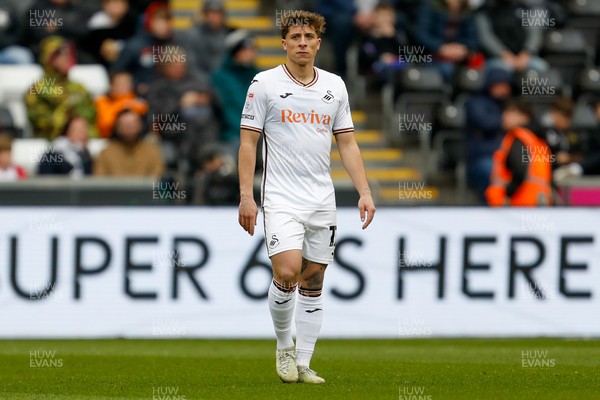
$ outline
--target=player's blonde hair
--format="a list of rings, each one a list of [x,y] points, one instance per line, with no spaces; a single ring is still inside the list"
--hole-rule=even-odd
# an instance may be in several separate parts
[[[298,26],[309,26],[313,28],[319,38],[325,31],[325,21],[324,17],[316,13],[303,10],[293,10],[291,11],[285,11],[279,20],[279,24],[281,32],[282,39],[285,39],[291,27]]]

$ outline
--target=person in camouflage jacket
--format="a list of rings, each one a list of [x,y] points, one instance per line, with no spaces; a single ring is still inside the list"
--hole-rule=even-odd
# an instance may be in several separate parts
[[[51,36],[41,41],[39,60],[44,69],[44,75],[35,81],[25,94],[24,98],[27,109],[28,118],[33,128],[35,137],[54,139],[61,134],[67,121],[74,116],[84,117],[88,122],[90,127],[90,136],[97,137],[96,122],[96,112],[92,98],[84,86],[79,83],[67,79],[68,70],[75,64],[75,52],[73,44],[61,37]]]

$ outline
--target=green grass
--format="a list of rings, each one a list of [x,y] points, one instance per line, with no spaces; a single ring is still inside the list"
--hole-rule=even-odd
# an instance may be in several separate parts
[[[325,385],[282,384],[274,373],[274,341],[180,340],[156,340],[0,341],[0,399],[153,399],[153,389],[176,390],[179,397],[171,395],[170,399],[190,400],[203,399],[392,399],[396,400],[485,399],[575,399],[579,400],[600,399],[600,340],[537,339],[422,339],[416,340],[320,340],[311,365],[328,381]],[[554,367],[522,367],[522,351],[530,350],[547,351],[547,360],[554,359]],[[30,352],[38,350],[56,351],[55,360],[62,360],[62,367],[31,367]],[[422,391],[415,397],[410,396],[416,391]]]

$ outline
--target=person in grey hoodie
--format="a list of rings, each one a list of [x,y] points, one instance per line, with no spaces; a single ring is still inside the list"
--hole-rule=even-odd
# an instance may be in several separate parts
[[[532,18],[528,18],[529,13],[535,11],[529,9],[518,0],[492,0],[476,16],[476,23],[480,44],[490,59],[487,64],[487,68],[502,68],[509,72],[521,72],[527,69],[533,69],[543,72],[548,68],[548,63],[537,55],[543,43],[543,29],[531,26],[527,28],[527,24],[541,23],[544,21],[532,21]]]
[[[202,14],[197,23],[188,30],[182,33],[180,37],[176,36],[176,38],[184,47],[188,56],[190,65],[192,72],[198,75],[209,75],[221,66],[226,51],[225,38],[232,31],[226,25],[226,13],[224,5],[221,0],[206,0],[203,5]]]

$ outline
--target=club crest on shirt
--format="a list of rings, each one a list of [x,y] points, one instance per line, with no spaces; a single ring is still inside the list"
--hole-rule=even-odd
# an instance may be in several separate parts
[[[324,95],[321,100],[326,103],[329,104],[333,102],[334,100],[334,96],[330,90],[327,90],[327,94]]]

